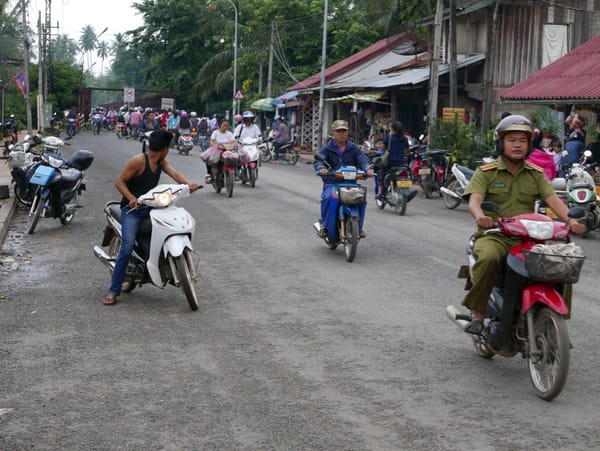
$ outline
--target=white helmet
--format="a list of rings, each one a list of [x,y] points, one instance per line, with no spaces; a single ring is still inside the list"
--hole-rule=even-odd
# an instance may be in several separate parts
[[[194,111],[193,110],[190,114],[191,117],[197,117],[197,113]]]
[[[242,117],[245,118],[254,118],[254,114],[250,111],[244,111]]]

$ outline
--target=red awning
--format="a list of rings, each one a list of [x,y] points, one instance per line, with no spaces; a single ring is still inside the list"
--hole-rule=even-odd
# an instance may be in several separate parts
[[[501,102],[550,104],[563,103],[588,103],[600,104],[600,34],[573,50],[549,65],[534,73],[524,80],[503,91],[500,96]]]

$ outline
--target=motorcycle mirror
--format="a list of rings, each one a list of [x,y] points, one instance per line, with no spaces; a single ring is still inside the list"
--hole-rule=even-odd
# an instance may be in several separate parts
[[[592,152],[589,150],[585,150],[583,154],[586,158],[588,158],[592,156]]]
[[[572,218],[577,219],[585,217],[587,213],[585,209],[581,207],[577,206],[570,209],[569,208],[568,214],[569,218]]]
[[[323,162],[326,160],[319,154],[315,154],[314,157],[315,160]]]
[[[495,202],[485,201],[486,202],[482,202],[480,206],[481,206],[482,210],[486,211],[495,212],[497,213],[499,210],[498,206]]]

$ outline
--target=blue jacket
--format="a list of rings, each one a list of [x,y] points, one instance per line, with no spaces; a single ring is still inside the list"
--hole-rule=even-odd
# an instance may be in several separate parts
[[[335,144],[335,140],[331,139],[317,154],[320,155],[331,165],[330,173],[335,171],[342,166],[354,166],[361,170],[366,171],[369,165],[369,161],[367,157],[360,148],[348,140],[345,150],[341,154]],[[314,168],[317,172],[326,167],[323,162],[315,160],[313,164]],[[335,183],[337,179],[332,175],[323,176],[323,183]]]

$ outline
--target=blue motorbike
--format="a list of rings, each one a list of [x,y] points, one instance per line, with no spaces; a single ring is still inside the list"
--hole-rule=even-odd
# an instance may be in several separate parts
[[[330,215],[330,224],[324,224],[327,228],[327,234],[323,239],[332,251],[337,248],[338,244],[343,244],[345,257],[348,262],[352,262],[356,255],[360,234],[359,224],[366,202],[366,188],[360,185],[357,181],[366,178],[367,174],[353,166],[343,166],[334,172],[336,178],[335,187],[336,193],[332,196],[330,210],[337,213]],[[329,171],[332,166],[317,153],[315,159],[324,163]],[[320,223],[316,222],[314,226],[318,233],[321,229]]]

